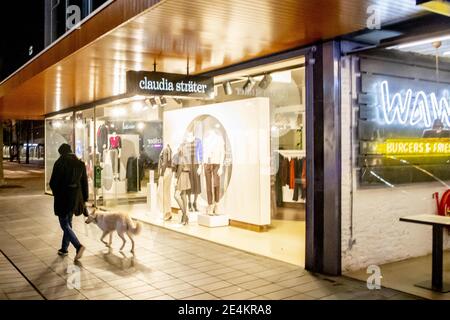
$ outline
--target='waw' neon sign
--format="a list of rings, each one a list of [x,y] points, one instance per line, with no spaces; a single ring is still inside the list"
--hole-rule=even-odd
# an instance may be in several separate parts
[[[424,91],[418,91],[413,95],[412,89],[407,89],[404,98],[400,92],[395,93],[391,98],[389,91],[389,86],[388,81],[381,81],[381,103],[383,111],[384,120],[386,124],[396,124],[416,126],[423,125],[430,128],[436,119],[440,119],[444,125],[450,127],[450,107],[448,98],[443,96],[438,100],[435,93],[431,93],[428,98]]]

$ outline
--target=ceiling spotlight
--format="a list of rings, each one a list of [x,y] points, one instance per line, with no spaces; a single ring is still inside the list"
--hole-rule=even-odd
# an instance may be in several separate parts
[[[243,90],[246,92],[250,91],[254,86],[256,82],[253,78],[249,76],[247,81],[246,82],[243,87]]]
[[[160,102],[161,106],[163,106],[167,105],[167,99],[164,97],[160,97]]]
[[[223,83],[223,85],[224,91],[226,95],[232,95],[233,93],[233,91],[230,81],[227,81]]]
[[[182,104],[182,103],[181,99],[177,98],[173,98],[176,103],[178,104]]]
[[[262,89],[267,89],[271,82],[272,82],[272,78],[270,74],[266,73],[263,78],[259,83],[259,87]]]
[[[155,109],[158,107],[158,104],[155,98],[153,97],[149,99],[150,103],[152,108]]]

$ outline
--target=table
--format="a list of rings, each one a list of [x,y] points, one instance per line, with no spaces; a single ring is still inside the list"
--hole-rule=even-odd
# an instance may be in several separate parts
[[[450,292],[450,285],[443,282],[443,233],[444,227],[450,227],[450,217],[427,214],[421,215],[413,215],[400,218],[400,221],[414,223],[429,225],[433,226],[432,251],[432,280],[423,282],[416,284],[417,287],[424,288],[443,293]]]

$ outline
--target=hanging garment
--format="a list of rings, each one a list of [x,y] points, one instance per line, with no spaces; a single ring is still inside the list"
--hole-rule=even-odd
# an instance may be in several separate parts
[[[109,159],[107,160],[111,165],[112,170],[113,174],[117,174],[119,171],[119,165],[118,150],[114,149],[112,150],[108,150],[107,152],[107,156]]]
[[[101,125],[98,129],[97,134],[97,150],[102,156],[104,147],[103,146],[107,147],[108,141],[109,128],[105,125]]]
[[[277,206],[281,207],[283,202],[283,194],[282,190],[283,182],[283,174],[285,174],[285,172],[283,172],[283,168],[284,158],[280,153],[278,156],[278,170],[276,176],[275,188],[276,190],[276,202]]]
[[[289,185],[289,160],[286,158],[282,156],[281,155],[282,160],[280,162],[280,174],[281,186],[288,185]]]
[[[117,135],[116,136],[112,136],[109,138],[110,148],[111,149],[118,149],[122,147],[121,141],[121,137]]]
[[[295,165],[294,164],[295,178],[295,184],[293,196],[293,201],[298,201],[300,190],[301,192],[302,185],[302,181],[301,177],[302,173],[302,163],[303,163],[301,159],[296,158],[294,161]]]
[[[289,163],[289,187],[290,189],[294,189],[295,187],[295,162],[292,158]]]
[[[188,163],[190,168],[189,172],[190,184],[190,189],[189,194],[201,194],[201,183],[200,176],[198,173],[199,166],[198,151],[197,152],[198,143],[199,142],[195,141],[200,139],[196,139],[193,141],[184,143],[182,148],[184,153],[188,158]]]
[[[127,179],[127,192],[137,192],[138,190],[138,162],[136,157],[129,157],[127,161],[126,177]]]
[[[170,190],[172,178],[172,170],[171,168],[167,168],[164,173],[164,175],[162,179],[163,186],[162,187],[162,193],[163,191],[162,199],[163,207],[162,209],[164,214],[170,214],[171,212],[171,190]]]
[[[306,158],[304,158],[300,161],[302,161],[302,170],[301,177],[302,185],[301,192],[302,190],[301,198],[304,199],[306,198],[307,182],[306,162]]]
[[[205,164],[204,166],[206,183],[207,195],[208,204],[212,206],[213,202],[217,203],[219,202],[220,194],[220,176],[218,175],[218,171],[221,165],[217,164]]]

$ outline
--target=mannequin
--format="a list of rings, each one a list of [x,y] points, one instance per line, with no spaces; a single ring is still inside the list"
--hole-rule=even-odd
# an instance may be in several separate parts
[[[196,138],[192,132],[188,132],[185,138],[185,141],[182,148],[185,150],[185,153],[188,158],[188,162],[190,167],[190,180],[191,188],[188,192],[188,207],[189,211],[198,211],[197,206],[197,202],[198,196],[201,192],[201,188],[200,173],[201,175],[200,165],[202,161],[202,143],[200,139]],[[193,195],[193,201],[191,200]]]
[[[178,149],[178,151],[173,158],[174,170],[176,178],[175,199],[180,207],[182,214],[181,224],[187,225],[189,221],[187,214],[187,192],[191,189],[190,180],[190,173],[189,158],[187,157],[186,150],[183,149],[183,144]]]
[[[112,165],[113,170],[113,174],[114,174],[116,179],[118,178],[120,171],[120,166],[121,148],[122,146],[121,141],[121,137],[114,131],[110,137],[109,140],[109,146]]]
[[[171,220],[172,216],[170,200],[170,189],[172,177],[172,152],[171,148],[168,143],[162,150],[159,157],[158,166],[159,183],[162,184],[161,193],[162,191],[162,209],[164,216],[165,221]]]
[[[203,143],[203,169],[205,173],[208,203],[207,214],[212,215],[217,214],[217,209],[220,196],[220,176],[222,175],[225,155],[225,143],[219,132],[215,128],[206,134]]]

